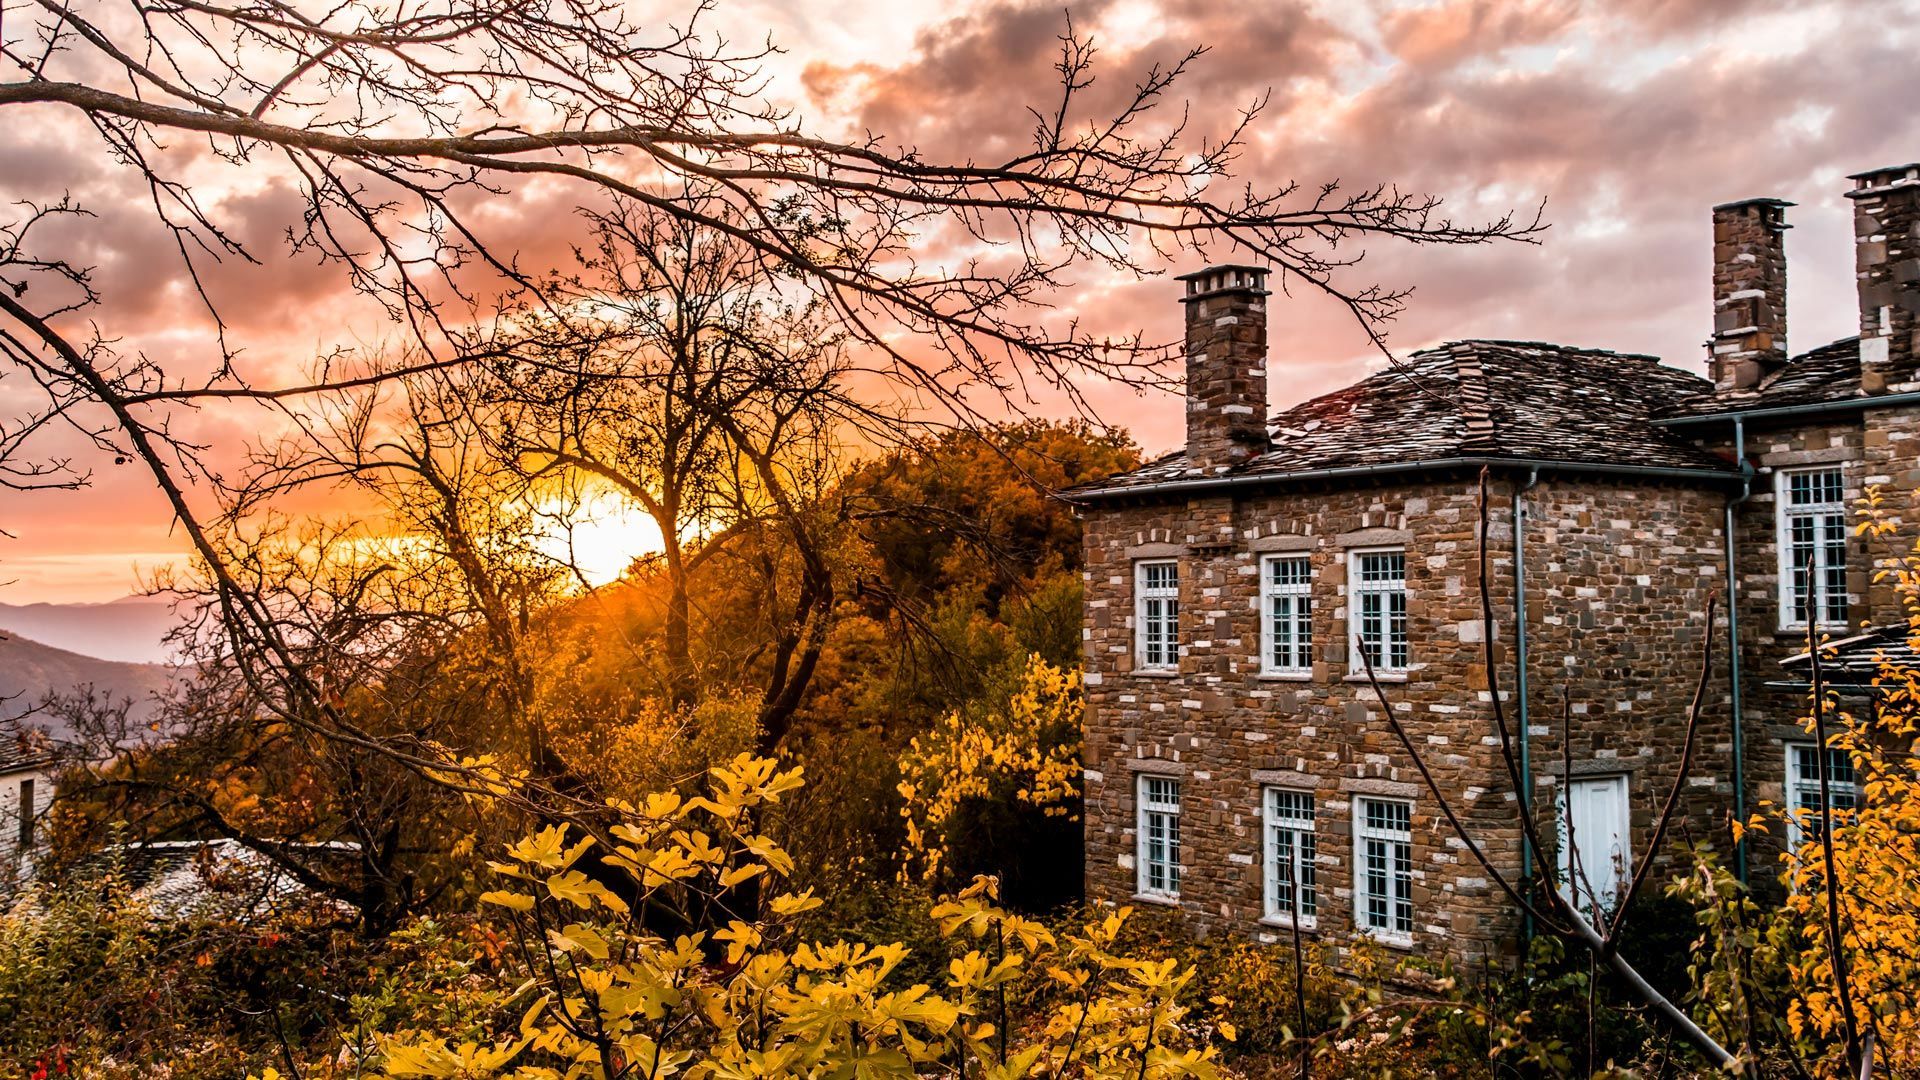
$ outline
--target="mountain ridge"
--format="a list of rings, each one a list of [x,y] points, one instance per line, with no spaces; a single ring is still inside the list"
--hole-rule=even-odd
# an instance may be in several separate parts
[[[130,699],[129,720],[141,724],[158,712],[155,696],[171,685],[179,669],[161,664],[133,663],[90,656],[33,640],[13,632],[0,633],[0,720],[23,720],[28,727],[46,727],[57,741],[71,736],[71,731],[60,718],[35,711],[49,693],[69,694],[87,688],[116,700]]]
[[[164,598],[130,596],[103,603],[63,603],[41,602],[25,604],[0,603],[0,631],[17,634],[43,645],[90,658],[137,664],[165,663],[174,658],[163,638],[179,623],[174,601]]]

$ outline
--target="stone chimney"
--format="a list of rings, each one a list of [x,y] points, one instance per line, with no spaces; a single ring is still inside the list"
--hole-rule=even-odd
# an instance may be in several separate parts
[[[1915,366],[1916,336],[1920,334],[1920,163],[1871,170],[1850,176],[1856,186],[1847,193],[1854,206],[1862,389],[1869,394],[1885,392],[1891,379],[1909,377]]]
[[[1268,450],[1266,353],[1267,343],[1265,268],[1223,264],[1177,278],[1185,283],[1187,452],[1190,467],[1211,473],[1243,461]]]
[[[1759,198],[1723,204],[1713,208],[1714,255],[1713,264],[1714,332],[1709,345],[1709,376],[1719,392],[1751,389],[1787,363],[1786,261],[1784,248],[1785,208],[1794,204],[1777,199]]]

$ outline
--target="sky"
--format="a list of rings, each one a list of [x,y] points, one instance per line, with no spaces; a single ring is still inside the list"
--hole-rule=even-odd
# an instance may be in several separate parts
[[[1389,342],[1400,353],[1456,337],[1511,337],[1653,353],[1686,370],[1701,372],[1709,325],[1710,206],[1755,195],[1789,199],[1789,344],[1802,352],[1855,331],[1847,173],[1920,159],[1920,0],[1832,2],[1492,0],[1292,0],[1224,5],[1217,0],[988,0],[720,0],[715,25],[739,41],[769,37],[785,51],[768,64],[769,90],[823,135],[872,132],[934,158],[997,159],[1023,150],[1031,122],[1025,108],[1051,101],[1058,38],[1069,18],[1101,48],[1095,100],[1123,94],[1146,69],[1199,44],[1209,49],[1173,92],[1203,128],[1270,94],[1235,175],[1258,186],[1389,183],[1445,197],[1447,210],[1464,221],[1544,205],[1548,227],[1536,243],[1457,248],[1369,247],[1365,267],[1375,279],[1416,289]],[[70,115],[10,113],[9,145],[0,154],[0,202],[74,192],[98,212],[62,239],[99,269],[103,323],[151,356],[185,362],[206,355],[210,329],[136,196]],[[152,481],[135,467],[99,459],[85,491],[0,495],[0,603],[99,602],[123,596],[184,550]],[[232,331],[247,363],[289,372],[332,346],[379,339],[336,271],[287,252],[278,238],[296,201],[281,181],[210,171],[208,197],[271,257],[264,266],[224,268],[214,286],[242,300]],[[1384,362],[1348,318],[1323,297],[1275,296],[1270,309],[1270,396],[1277,409],[1336,388]],[[1175,338],[1182,317],[1173,282],[1086,271],[1051,301],[1093,331]],[[1170,395],[1089,383],[1083,387],[1100,420],[1126,428],[1151,452],[1170,448],[1182,432],[1182,410]],[[209,411],[179,419],[218,458],[235,462],[272,421],[245,409]],[[534,229],[563,210],[538,191],[516,191],[492,210]],[[1041,415],[1066,413],[1057,394],[1024,406]],[[633,0],[642,19],[674,10],[658,0]],[[615,520],[599,540],[617,549],[627,526]],[[300,510],[324,514],[329,496],[316,492]]]

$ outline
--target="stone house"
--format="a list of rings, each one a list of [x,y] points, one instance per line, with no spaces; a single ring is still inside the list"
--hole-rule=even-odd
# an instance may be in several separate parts
[[[1433,958],[1512,957],[1522,942],[1521,916],[1458,841],[1384,715],[1393,709],[1464,824],[1512,880],[1525,863],[1518,806],[1492,715],[1497,691],[1561,886],[1602,907],[1618,901],[1661,803],[1679,782],[1684,833],[1706,839],[1761,800],[1809,802],[1818,755],[1795,723],[1805,699],[1786,660],[1805,649],[1809,613],[1821,633],[1906,624],[1892,586],[1872,582],[1873,553],[1850,527],[1857,499],[1877,485],[1900,514],[1920,480],[1920,164],[1853,176],[1860,334],[1795,356],[1786,349],[1785,202],[1758,198],[1713,208],[1713,314],[1705,379],[1647,356],[1532,342],[1464,340],[1414,354],[1403,366],[1269,416],[1265,270],[1222,265],[1185,276],[1187,442],[1181,450],[1130,473],[1063,493],[1085,519],[1085,837],[1090,898],[1176,906],[1202,931],[1279,940],[1294,927],[1337,943],[1357,934]],[[1687,715],[1709,644],[1704,705],[1690,767],[1680,776]],[[1757,884],[1778,877],[1780,844],[1739,853]],[[1494,643],[1489,671],[1480,587],[1483,556]]]
[[[0,722],[0,896],[7,895],[33,875],[34,864],[43,846],[41,824],[54,792],[55,758],[45,739],[10,722]]]

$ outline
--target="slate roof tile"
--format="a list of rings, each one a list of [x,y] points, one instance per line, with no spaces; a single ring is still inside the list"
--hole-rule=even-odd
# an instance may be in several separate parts
[[[1203,481],[1213,476],[1280,479],[1302,473],[1469,458],[1545,461],[1601,467],[1626,466],[1728,473],[1731,465],[1680,435],[1649,423],[1656,413],[1712,392],[1707,380],[1660,364],[1656,357],[1529,342],[1479,339],[1455,342],[1411,355],[1407,363],[1281,412],[1272,419],[1273,449],[1223,473],[1205,474],[1189,467],[1183,452],[1173,453],[1135,471],[1068,491],[1067,498],[1181,480]]]

